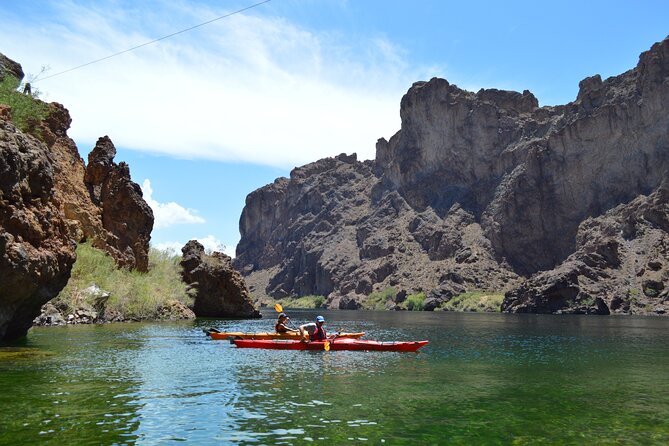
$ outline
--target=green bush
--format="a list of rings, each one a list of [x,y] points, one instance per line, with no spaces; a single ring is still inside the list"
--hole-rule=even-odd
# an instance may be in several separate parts
[[[420,292],[418,293],[409,295],[403,303],[402,301],[401,307],[407,310],[412,311],[422,311],[424,308],[424,303],[426,296],[424,292]]]
[[[283,299],[278,302],[284,307],[289,308],[312,309],[322,308],[324,305],[326,300],[325,296],[315,295],[309,295],[296,298]]]
[[[188,295],[186,284],[182,282],[180,275],[179,257],[173,256],[168,253],[151,248],[149,255],[149,271],[145,273],[123,269],[118,269],[113,259],[105,253],[86,243],[77,246],[77,258],[67,285],[52,302],[57,307],[64,311],[70,312],[83,306],[93,307],[108,314],[116,314],[125,319],[153,319],[159,317],[159,310],[171,301],[179,301],[188,306],[192,305],[192,298]],[[105,302],[91,302],[82,291],[93,284],[111,294]]]
[[[436,309],[439,310],[452,311],[495,312],[499,312],[504,298],[504,294],[481,291],[474,291],[472,292],[468,292],[458,295]]]
[[[36,125],[48,116],[49,112],[49,105],[37,99],[38,92],[31,94],[24,94],[16,90],[21,83],[15,77],[7,76],[0,83],[0,103],[11,106],[12,120],[18,129],[26,133],[34,133]]]
[[[383,290],[371,293],[362,303],[362,308],[372,310],[381,310],[386,309],[386,305],[388,301],[394,300],[398,292],[396,288],[390,287]]]

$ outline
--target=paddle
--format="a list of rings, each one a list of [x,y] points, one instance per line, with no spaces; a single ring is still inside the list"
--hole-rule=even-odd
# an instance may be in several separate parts
[[[330,349],[330,343],[334,341],[339,334],[339,332],[333,336],[331,340],[326,340],[324,343],[324,349],[325,351],[329,351]]]
[[[208,329],[203,329],[203,333],[204,331],[208,336],[211,333],[220,333],[220,331],[214,328],[210,328]]]

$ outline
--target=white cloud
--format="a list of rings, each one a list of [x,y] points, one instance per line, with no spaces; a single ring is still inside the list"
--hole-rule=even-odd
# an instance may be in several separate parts
[[[153,191],[149,179],[145,179],[141,187],[143,193],[144,199],[152,209],[154,214],[154,229],[163,228],[178,224],[192,224],[203,223],[206,221],[203,218],[196,215],[194,210],[185,208],[174,202],[160,203],[152,198]]]
[[[235,257],[234,247],[231,248],[225,245],[213,235],[206,235],[208,236],[196,238],[196,240],[202,244],[208,253],[215,251],[223,252],[231,257]],[[167,251],[171,253],[181,255],[181,249],[185,244],[186,242],[169,241],[171,242],[164,242],[153,244],[151,245],[155,248],[162,251]]]
[[[64,103],[74,119],[69,133],[76,141],[93,142],[107,133],[119,147],[185,157],[240,161],[290,167],[345,152],[357,152],[361,159],[373,158],[377,138],[389,137],[399,129],[399,99],[415,79],[432,76],[406,64],[403,52],[386,39],[375,36],[355,43],[345,36],[310,32],[279,18],[264,18],[255,12],[236,15],[146,47],[37,83],[40,89],[49,93],[48,99]],[[6,53],[24,65],[24,71],[36,73],[43,64],[51,65],[51,74],[134,46],[183,28],[185,24],[199,23],[224,13],[198,4],[165,1],[144,10],[141,1],[126,12],[109,1],[84,6],[74,1],[53,4],[58,16],[24,23],[0,19],[0,40]]]

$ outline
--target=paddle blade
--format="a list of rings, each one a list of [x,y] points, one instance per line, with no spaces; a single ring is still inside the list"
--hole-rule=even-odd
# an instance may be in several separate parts
[[[280,303],[276,303],[274,306],[275,311],[279,313],[283,312],[283,309],[281,304]]]
[[[324,349],[325,351],[329,351],[330,349],[330,342],[328,341],[327,340],[324,344]]]

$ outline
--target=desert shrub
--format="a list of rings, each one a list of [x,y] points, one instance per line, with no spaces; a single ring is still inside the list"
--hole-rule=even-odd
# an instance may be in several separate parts
[[[466,292],[454,297],[437,308],[438,310],[453,311],[470,311],[499,312],[504,298],[504,294],[482,291],[474,291],[472,292]]]
[[[400,305],[407,310],[412,311],[422,311],[424,308],[424,303],[426,296],[424,292],[418,292],[420,293],[408,295],[404,302]]]
[[[192,306],[192,300],[187,291],[187,287],[180,277],[179,257],[151,248],[149,255],[149,271],[145,273],[123,269],[118,269],[113,259],[105,253],[86,243],[77,246],[77,258],[67,285],[52,302],[63,311],[73,311],[83,305],[120,315],[125,319],[149,319],[158,317],[160,309],[169,302],[175,300]],[[94,284],[111,295],[103,302],[87,301],[88,297],[82,291]]]
[[[37,99],[37,92],[34,94],[24,94],[17,90],[20,83],[15,77],[7,76],[0,82],[0,104],[10,105],[11,109],[12,121],[20,130],[26,133],[33,133],[35,125],[47,117],[49,112],[49,108],[47,104]]]
[[[375,310],[380,310],[385,309],[388,301],[394,300],[398,292],[396,288],[390,287],[386,288],[386,289],[374,292],[367,296],[365,300],[362,303],[362,308],[366,309]]]
[[[322,308],[324,305],[326,300],[325,296],[317,295],[309,295],[300,297],[283,299],[279,301],[283,307],[290,308],[311,309]]]

